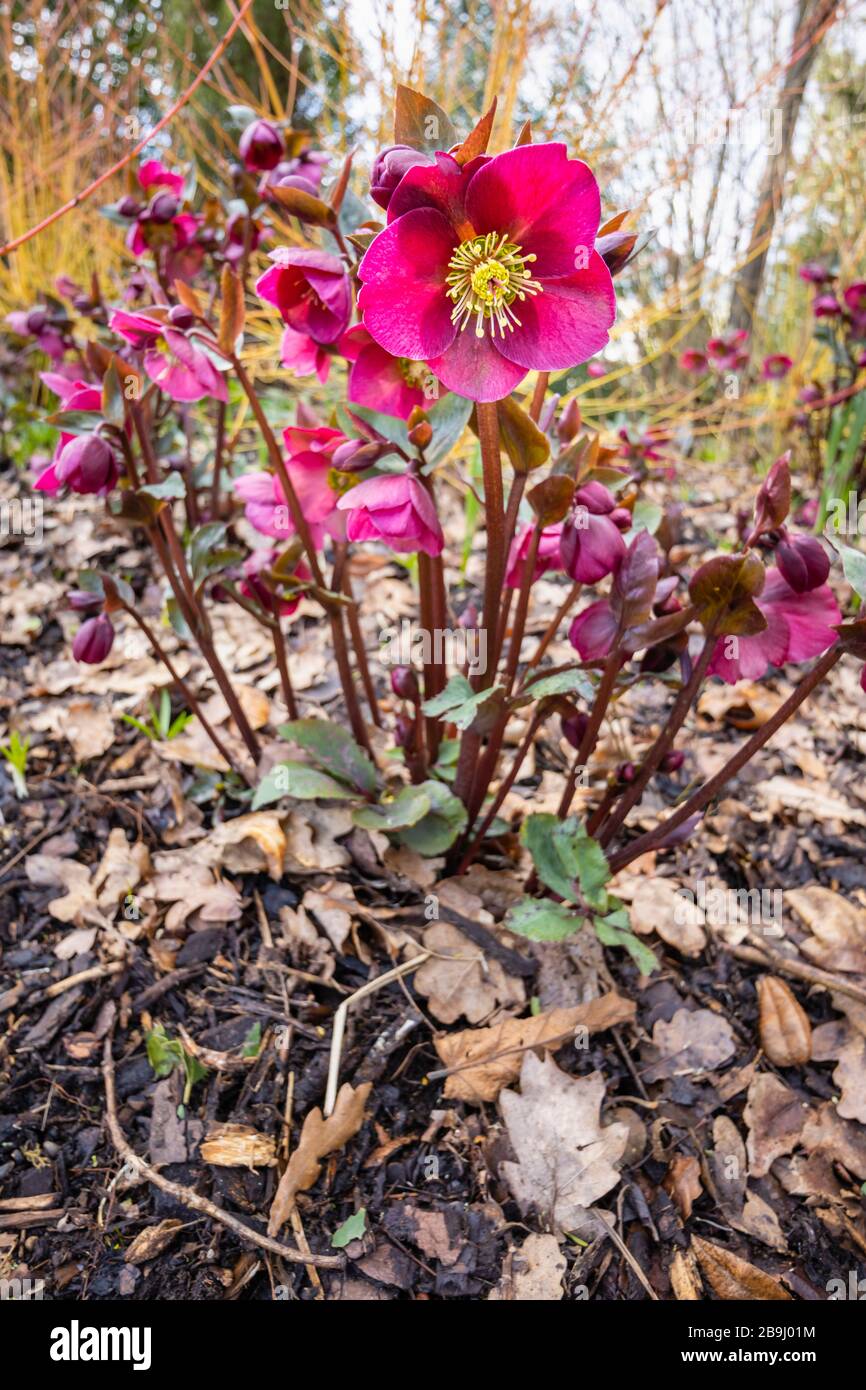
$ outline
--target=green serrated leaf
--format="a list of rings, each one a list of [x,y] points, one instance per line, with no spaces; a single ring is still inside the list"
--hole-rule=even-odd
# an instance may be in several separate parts
[[[353,795],[345,784],[314,767],[300,762],[284,761],[273,767],[258,786],[251,804],[251,810],[257,810],[286,796],[301,800],[324,799],[348,800]]]
[[[566,904],[556,903],[549,900],[524,898],[513,905],[506,914],[505,923],[508,929],[520,935],[536,941],[561,941],[574,934],[583,921]]]
[[[461,730],[465,731],[474,723],[482,707],[501,696],[501,687],[490,688],[475,692],[467,678],[458,673],[452,676],[444,690],[422,704],[422,711],[429,716],[443,718],[446,722],[453,723]]]
[[[579,670],[573,670],[559,673],[536,680],[523,691],[519,701],[515,702],[521,704],[531,700],[562,694],[576,694],[589,703],[595,698],[595,687],[591,678],[587,672]]]
[[[280,726],[279,734],[304,749],[318,766],[364,795],[373,793],[376,786],[376,769],[367,753],[357,744],[348,731],[329,721],[314,719],[302,719]]]

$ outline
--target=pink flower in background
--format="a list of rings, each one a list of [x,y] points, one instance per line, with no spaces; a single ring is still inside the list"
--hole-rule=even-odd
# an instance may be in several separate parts
[[[818,284],[822,284],[833,278],[832,274],[824,264],[816,261],[812,261],[804,264],[798,271],[800,278],[808,283]]]
[[[816,296],[812,303],[812,314],[817,318],[836,317],[842,313],[842,309],[836,296],[830,292]]]
[[[589,361],[586,368],[588,377],[595,379],[599,379],[607,375],[609,369],[603,361]]]
[[[74,411],[102,413],[102,391],[100,386],[78,378],[71,378],[62,372],[44,372],[39,375],[44,385],[61,399],[61,411]],[[55,467],[64,448],[76,436],[63,430],[61,424],[61,432],[56,445],[52,464],[42,472],[36,484],[37,489],[53,494],[59,491],[63,484],[56,476]]]
[[[754,636],[719,639],[708,672],[733,685],[741,678],[759,680],[770,666],[780,667],[788,662],[798,663],[820,654],[838,639],[834,628],[841,620],[841,614],[830,587],[825,585],[800,594],[791,588],[778,569],[770,569],[764,587],[755,601],[767,620],[767,629]]]
[[[575,504],[563,527],[560,546],[563,567],[573,580],[580,583],[593,584],[618,569],[626,551],[623,535],[612,514],[617,510],[615,497],[599,482],[590,482],[579,489],[575,495]]]
[[[337,508],[348,513],[346,533],[348,541],[380,541],[399,553],[422,552],[432,556],[439,555],[443,549],[444,537],[431,499],[424,485],[411,474],[377,476],[360,483],[339,499]]]
[[[412,168],[420,165],[431,166],[435,164],[434,157],[404,145],[395,145],[385,149],[378,154],[372,167],[370,186],[370,195],[380,208],[387,210],[392,197],[404,176]]]
[[[261,118],[250,123],[244,130],[239,141],[238,150],[246,168],[251,172],[270,171],[282,160],[284,153],[283,140],[279,129],[271,122]]]
[[[730,334],[709,339],[706,345],[706,352],[712,366],[721,371],[737,371],[748,365],[748,352],[743,349],[748,337],[748,331],[739,330]]]
[[[195,338],[189,337],[183,332],[158,318],[142,313],[114,311],[108,325],[136,349],[143,350],[145,373],[175,401],[194,402],[208,397],[226,402],[228,398],[225,380]]]
[[[222,249],[225,259],[233,265],[242,260],[246,250],[246,241],[250,218],[242,214],[235,214],[227,221]],[[249,236],[249,251],[255,251],[263,238],[263,231],[257,222],[253,221]]]
[[[646,432],[636,440],[632,440],[627,429],[623,428],[618,431],[618,435],[621,442],[618,452],[623,458],[650,461],[664,461],[667,456],[661,451],[662,447],[670,442],[670,436],[650,431]]]
[[[331,364],[331,356],[323,347],[306,334],[287,328],[283,332],[281,343],[281,363],[293,375],[299,378],[315,374],[323,385],[328,380]]]
[[[255,600],[268,611],[273,611],[275,596],[262,577],[262,571],[272,569],[279,557],[279,553],[272,549],[262,549],[253,552],[243,563],[243,578],[238,587],[245,596]],[[296,597],[279,599],[279,616],[289,616],[295,612],[300,603],[302,595],[298,593]],[[310,580],[312,576],[307,566],[303,561],[299,561],[293,573],[295,578],[302,580]]]
[[[593,603],[579,613],[572,622],[569,631],[569,641],[584,661],[594,661],[606,657],[616,634],[618,625],[609,600],[603,599]]]
[[[560,540],[564,524],[560,522],[542,530],[532,577],[532,583],[549,569],[561,567],[560,550]],[[535,527],[528,523],[513,540],[509,550],[506,577],[506,585],[511,588],[520,588],[525,563],[528,555]]]
[[[431,404],[423,389],[424,384],[431,380],[430,370],[424,363],[405,358],[394,357],[376,343],[363,325],[356,325],[343,335],[338,344],[338,350],[352,365],[349,373],[347,401],[407,420],[414,406],[425,407]]]
[[[158,188],[164,188],[179,198],[182,193],[184,185],[184,175],[169,170],[160,160],[152,159],[143,162],[138,168],[138,181],[142,189],[146,191]]]
[[[29,310],[13,311],[6,316],[5,321],[16,335],[23,337],[33,337],[36,341],[36,346],[54,361],[61,361],[67,346],[62,331],[51,323],[48,309],[40,304]]]
[[[289,327],[310,337],[319,344],[333,343],[348,327],[351,311],[351,287],[345,267],[339,257],[316,250],[280,248],[270,253],[270,258],[275,264],[259,278],[254,288],[261,299],[276,306]]]
[[[695,349],[687,349],[679,356],[679,366],[684,370],[689,372],[700,373],[706,372],[709,368],[710,363],[706,352]]]
[[[332,455],[347,440],[341,432],[324,427],[308,428],[290,426],[283,432],[288,456],[286,467],[316,545],[321,546],[325,533],[342,540],[342,519],[335,514],[340,493],[334,488],[335,474]],[[245,474],[234,480],[234,490],[244,503],[246,518],[255,529],[270,537],[284,539],[294,534],[296,528],[279,478],[274,474],[262,471]]]
[[[846,288],[843,295],[847,308],[856,319],[860,320],[866,313],[866,282],[856,282]]]
[[[115,485],[120,475],[120,469],[116,454],[106,440],[95,434],[76,434],[63,446],[55,460],[41,475],[35,485],[35,489],[54,495],[64,487],[78,494],[105,496]]]
[[[611,273],[594,247],[601,205],[596,181],[586,164],[568,158],[565,144],[524,145],[492,158],[482,156],[462,167],[449,154],[436,154],[434,165],[419,164],[407,171],[388,202],[388,226],[373,240],[358,269],[362,285],[358,300],[363,322],[373,339],[392,356],[426,362],[446,387],[474,400],[491,401],[505,398],[529,371],[572,367],[603,349],[616,311]]]
[[[764,380],[780,380],[785,378],[793,367],[793,362],[791,358],[783,354],[770,354],[763,359],[761,374]]]

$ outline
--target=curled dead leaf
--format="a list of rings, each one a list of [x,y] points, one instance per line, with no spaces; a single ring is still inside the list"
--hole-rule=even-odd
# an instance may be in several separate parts
[[[172,1218],[168,1218],[139,1232],[124,1253],[125,1263],[141,1265],[155,1258],[168,1248],[183,1225],[182,1221]]]
[[[326,1120],[317,1106],[305,1118],[297,1146],[281,1179],[271,1207],[267,1233],[274,1238],[291,1214],[299,1192],[308,1189],[317,1181],[321,1171],[321,1159],[346,1145],[360,1129],[363,1122],[365,1104],[373,1083],[366,1082],[356,1089],[346,1082],[340,1089],[333,1112]]]
[[[700,1177],[700,1162],[692,1155],[676,1154],[670,1164],[662,1185],[674,1201],[683,1221],[687,1221],[691,1214],[693,1202],[701,1195],[703,1189]]]
[[[776,1066],[785,1067],[802,1065],[811,1058],[811,1026],[807,1016],[788,985],[778,977],[766,975],[758,979],[759,1021],[761,1044],[766,1055]]]
[[[725,1300],[757,1300],[790,1301],[792,1297],[782,1286],[778,1279],[737,1256],[725,1248],[697,1237],[692,1237],[692,1246],[707,1282],[719,1298]]]

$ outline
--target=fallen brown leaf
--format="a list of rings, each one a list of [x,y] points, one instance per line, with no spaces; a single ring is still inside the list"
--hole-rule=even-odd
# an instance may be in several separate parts
[[[635,888],[631,910],[632,929],[641,935],[654,931],[667,943],[689,957],[698,956],[706,946],[705,919],[703,911],[680,892],[670,880],[654,877],[639,880]]]
[[[778,977],[765,975],[758,978],[759,1022],[761,1045],[766,1055],[776,1066],[785,1067],[801,1065],[808,1061],[811,1055],[811,1026],[807,1016],[788,985]]]
[[[661,1058],[645,1072],[646,1079],[653,1081],[676,1075],[684,1075],[711,1070],[721,1065],[735,1055],[736,1045],[732,1029],[723,1017],[708,1009],[689,1010],[680,1008],[669,1022],[659,1019],[653,1028],[653,1043],[660,1050]]]
[[[725,1248],[695,1236],[692,1240],[692,1246],[707,1282],[721,1300],[752,1300],[791,1301],[791,1296],[782,1286],[778,1279],[737,1256]]]
[[[297,1145],[281,1178],[270,1211],[267,1234],[275,1237],[295,1206],[298,1193],[311,1187],[317,1180],[321,1171],[321,1160],[329,1154],[344,1147],[359,1130],[363,1122],[365,1105],[373,1083],[367,1082],[355,1089],[347,1083],[340,1088],[333,1113],[325,1120],[319,1107],[314,1108],[305,1118]]]
[[[124,1253],[125,1263],[141,1265],[155,1258],[166,1250],[183,1226],[183,1222],[173,1218],[169,1218],[139,1232]]]
[[[663,1187],[673,1199],[684,1222],[690,1217],[694,1201],[701,1195],[703,1189],[700,1177],[700,1163],[696,1157],[689,1155],[677,1154],[672,1159],[662,1183]]]
[[[462,1015],[471,1023],[480,1022],[498,1007],[520,1005],[525,1000],[525,990],[521,981],[507,974],[498,961],[486,957],[481,949],[469,940],[453,925],[445,921],[432,924],[423,934],[424,947],[435,954],[419,968],[415,977],[415,989],[428,1000],[429,1009],[438,1020],[444,1023],[453,1023]]]
[[[555,1237],[548,1234],[530,1234],[519,1250],[512,1250],[506,1258],[500,1283],[488,1296],[488,1301],[560,1301],[564,1293],[563,1279],[566,1269],[566,1260]]]
[[[750,1174],[756,1177],[766,1175],[775,1159],[792,1151],[798,1143],[809,1112],[793,1091],[772,1074],[760,1073],[752,1081],[743,1115],[749,1130],[747,1145]]]

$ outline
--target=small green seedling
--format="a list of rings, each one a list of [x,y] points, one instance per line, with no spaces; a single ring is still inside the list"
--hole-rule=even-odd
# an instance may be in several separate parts
[[[127,714],[121,716],[122,720],[134,727],[152,741],[167,741],[176,737],[182,732],[193,717],[189,712],[181,712],[172,721],[171,712],[171,701],[167,689],[161,692],[158,711],[154,709],[152,702],[148,704],[150,719],[146,722]]]
[[[175,1068],[180,1067],[184,1074],[184,1089],[182,1107],[188,1104],[193,1086],[207,1075],[207,1069],[192,1054],[187,1051],[180,1040],[168,1037],[162,1023],[157,1023],[146,1038],[147,1058],[157,1078],[168,1077]]]
[[[16,795],[21,799],[28,797],[28,790],[26,782],[26,769],[28,753],[31,742],[30,735],[22,740],[15,729],[10,732],[8,745],[0,745],[0,752],[8,763]]]

